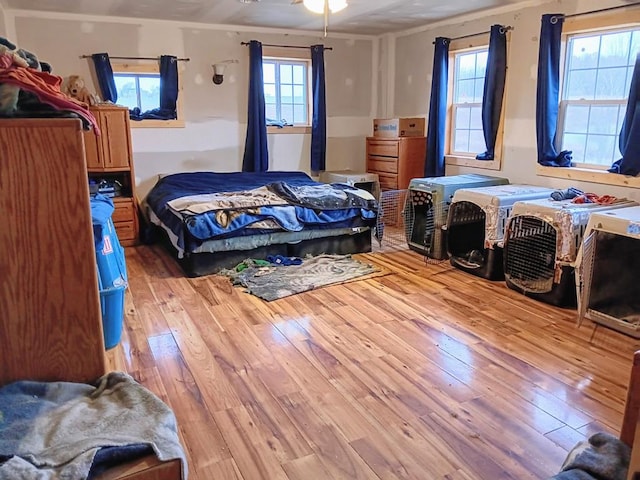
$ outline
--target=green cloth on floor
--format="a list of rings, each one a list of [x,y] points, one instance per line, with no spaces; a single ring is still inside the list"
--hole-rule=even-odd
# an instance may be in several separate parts
[[[236,272],[240,272],[251,266],[263,267],[266,266],[272,266],[271,262],[265,260],[257,259],[247,259],[235,266],[234,269]]]

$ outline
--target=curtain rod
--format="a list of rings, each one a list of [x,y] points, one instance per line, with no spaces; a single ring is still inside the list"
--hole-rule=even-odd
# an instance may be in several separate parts
[[[270,47],[290,48],[303,49],[307,49],[311,47],[309,46],[300,46],[288,45],[268,44],[263,44],[263,46]],[[241,42],[241,45],[250,45],[250,42]],[[333,50],[333,48],[331,47],[324,47],[324,50]]]
[[[488,31],[479,32],[475,33],[461,36],[450,38],[447,40],[452,41],[459,40],[473,37],[482,35],[489,34],[492,32],[490,30]],[[514,27],[510,26],[501,26],[500,33],[505,33],[514,29]],[[433,44],[437,43],[434,40]]]
[[[632,7],[640,5],[640,2],[634,2],[636,3],[631,3],[627,5],[622,5],[616,6],[595,10],[578,13],[565,15],[558,15],[564,18],[569,18],[598,13],[610,11],[619,9]],[[549,20],[553,23],[557,22],[557,17],[553,17]]]
[[[112,59],[123,60],[144,60],[155,61],[159,60],[160,57],[143,57],[121,56],[111,56],[108,58]],[[177,58],[177,61],[182,61],[189,62],[191,58]],[[92,55],[81,55],[80,58],[92,58]]]

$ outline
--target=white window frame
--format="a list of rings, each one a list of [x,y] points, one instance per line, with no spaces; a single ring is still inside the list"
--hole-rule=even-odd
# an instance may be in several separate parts
[[[566,82],[566,76],[568,72],[564,71],[562,76],[561,93],[561,98],[559,108],[556,139],[558,144],[557,149],[558,151],[562,150],[564,134],[567,129],[566,122],[566,114],[567,108],[571,105],[593,106],[604,105],[608,106],[617,105],[626,110],[627,99],[585,100],[586,99],[574,100],[570,100],[564,99]],[[640,30],[640,26],[634,29],[633,27],[619,28],[604,28],[600,30],[594,30],[587,32],[574,32],[565,34],[563,54],[563,71],[566,66],[568,58],[568,45],[572,37],[578,38],[632,30]],[[572,162],[573,167],[604,171],[607,170],[616,159],[612,157],[611,164],[605,165],[587,162]],[[615,142],[617,146],[618,134],[606,136],[615,136]],[[618,125],[617,132],[620,131],[621,125]],[[590,134],[587,131],[587,142]]]
[[[474,156],[483,152],[457,151],[455,149],[455,141],[456,127],[457,111],[459,107],[468,108],[482,108],[482,102],[474,102],[456,103],[452,99],[450,120],[451,128],[450,151],[451,155],[460,156]],[[458,55],[469,54],[477,54],[488,50],[488,47],[479,47],[471,49],[467,49],[463,51],[457,51],[452,53],[453,67],[453,85],[452,98],[455,99],[456,88],[457,84],[455,75],[456,69],[456,62],[455,60]],[[473,80],[478,79],[475,76]]]
[[[457,106],[453,103],[455,83],[455,55],[489,48],[489,33],[468,38],[452,41],[449,48],[449,55],[448,90],[446,131],[445,136],[446,140],[445,159],[446,165],[478,168],[486,170],[500,170],[503,153],[502,142],[504,130],[504,116],[507,94],[507,81],[505,85],[505,91],[503,99],[502,108],[496,141],[494,161],[476,160],[475,155],[467,152],[457,152],[453,151],[454,120]],[[481,103],[473,103],[465,106],[477,105],[481,107]],[[510,33],[506,35],[508,41]]]
[[[182,111],[182,101],[183,93],[181,73],[179,67],[178,72],[178,86],[179,84],[178,98],[176,104],[176,111],[177,119],[169,120],[148,119],[137,121],[130,121],[131,128],[185,128],[185,123]],[[158,64],[122,64],[112,64],[112,70],[114,74],[129,74],[156,75],[160,74]]]
[[[273,60],[286,63],[288,62],[297,63],[303,62],[306,64],[307,78],[307,107],[308,123],[305,125],[300,125],[286,126],[282,128],[275,126],[267,126],[267,134],[307,134],[311,133],[312,106],[313,106],[312,97],[312,92],[311,55],[309,49],[293,49],[277,47],[263,47],[263,60]]]
[[[594,15],[578,16],[566,19],[563,28],[563,52],[561,64],[563,69],[565,63],[566,41],[567,36],[582,33],[594,32],[640,26],[640,8],[630,8],[622,10]],[[548,167],[536,164],[536,173],[540,176],[564,179],[576,181],[635,188],[640,188],[640,177],[634,177],[610,173],[605,170],[597,168],[571,167]],[[564,77],[564,72],[561,70],[561,81]],[[558,121],[561,121],[560,115]]]

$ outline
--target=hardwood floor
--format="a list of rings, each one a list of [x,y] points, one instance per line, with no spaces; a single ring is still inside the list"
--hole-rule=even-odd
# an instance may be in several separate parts
[[[601,326],[593,333],[591,324],[576,328],[574,310],[562,310],[527,298],[508,289],[502,282],[492,283],[453,269],[448,263],[426,264],[420,255],[407,251],[368,254],[357,257],[387,270],[388,275],[316,290],[268,303],[234,288],[224,277],[185,278],[174,261],[157,246],[126,249],[130,284],[126,299],[125,329],[121,344],[108,352],[111,369],[127,371],[174,408],[189,462],[191,479],[447,479],[451,480],[540,479],[556,474],[569,449],[579,440],[600,429],[618,434],[633,354],[640,342]]]

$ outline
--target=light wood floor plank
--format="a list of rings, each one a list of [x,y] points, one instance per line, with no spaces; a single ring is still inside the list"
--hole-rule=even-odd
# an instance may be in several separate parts
[[[109,367],[127,371],[174,409],[193,479],[405,479],[535,479],[553,476],[574,444],[597,431],[617,432],[620,427],[633,351],[640,349],[640,341],[605,328],[576,327],[574,310],[557,308],[520,295],[500,282],[490,282],[458,271],[447,262],[426,261],[418,254],[405,250],[357,255],[359,259],[379,266],[390,273],[369,279],[332,286],[270,302],[248,295],[220,275],[186,279],[177,265],[159,246],[142,246],[126,249],[130,284],[126,297],[125,322],[121,344],[107,353]]]

